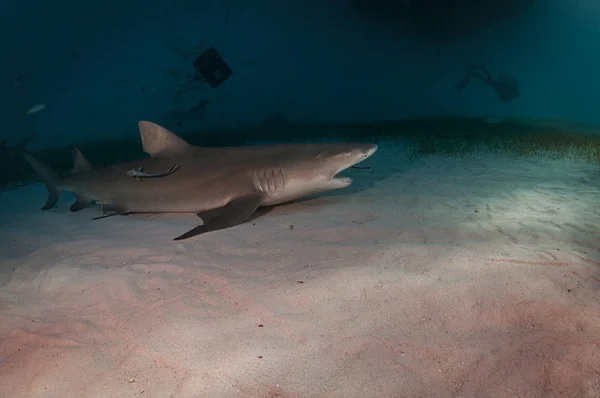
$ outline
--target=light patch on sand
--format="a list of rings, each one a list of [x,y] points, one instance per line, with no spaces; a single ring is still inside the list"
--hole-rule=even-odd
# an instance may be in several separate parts
[[[57,210],[40,212],[46,194],[41,184],[1,193],[0,271],[0,397],[376,397],[511,397],[600,396],[600,173],[597,166],[575,162],[480,155],[465,159],[445,157],[422,158],[409,165],[406,148],[384,145],[369,162],[371,170],[349,170],[355,186],[328,195],[279,207],[250,223],[178,243],[170,241],[198,221],[192,216],[116,217],[91,222],[99,209],[70,213],[64,200]]]

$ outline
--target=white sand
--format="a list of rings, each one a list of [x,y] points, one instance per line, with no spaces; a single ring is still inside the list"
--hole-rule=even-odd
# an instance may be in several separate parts
[[[355,186],[319,198],[281,206],[251,223],[178,243],[170,241],[196,223],[194,216],[115,217],[91,222],[98,208],[71,214],[64,206],[45,213],[39,210],[47,195],[41,184],[0,194],[0,397],[537,397],[600,397],[600,171],[597,166],[564,161],[483,156],[474,159],[426,158],[407,167],[394,149],[383,147],[369,162],[372,170],[350,170]]]

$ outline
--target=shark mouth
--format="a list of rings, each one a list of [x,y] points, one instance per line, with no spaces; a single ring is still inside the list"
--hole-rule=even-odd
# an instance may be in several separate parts
[[[338,172],[338,173],[349,168],[353,167],[357,164],[367,159],[373,155],[377,151],[378,147],[377,145],[372,145],[370,149],[364,153],[354,159],[351,164],[344,165]],[[350,185],[353,181],[352,178],[335,174],[329,181],[341,183],[346,185]],[[369,170],[368,166],[363,168]],[[355,168],[361,168],[360,166]]]
[[[346,184],[350,184],[353,182],[352,178],[349,177],[336,175],[330,180],[333,181],[337,181]]]

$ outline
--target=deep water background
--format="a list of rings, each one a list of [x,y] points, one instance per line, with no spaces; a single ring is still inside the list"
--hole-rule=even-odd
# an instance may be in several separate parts
[[[156,121],[177,132],[257,124],[278,112],[293,123],[359,122],[442,115],[563,119],[600,125],[600,3],[596,0],[477,1],[391,0],[376,1],[348,0],[324,1],[308,0],[120,1],[84,2],[71,0],[19,2],[13,0],[0,4],[1,40],[4,62],[0,62],[0,107],[4,124],[0,137],[15,140],[37,131],[38,136],[30,148],[47,148],[98,139],[136,137],[138,119]],[[214,90],[207,86],[197,92],[181,94],[174,102],[180,82],[165,72],[171,68],[193,72],[192,63],[203,47],[217,47],[235,73],[230,80]],[[517,77],[522,95],[516,101],[501,103],[491,89],[476,81],[458,94],[453,85],[464,75],[466,62],[484,63],[496,78],[501,72]],[[203,116],[188,120],[182,129],[177,126],[173,109],[192,107],[201,99],[212,99]],[[47,105],[43,111],[23,118],[23,112],[38,102]],[[18,76],[24,74],[20,87],[13,87]]]

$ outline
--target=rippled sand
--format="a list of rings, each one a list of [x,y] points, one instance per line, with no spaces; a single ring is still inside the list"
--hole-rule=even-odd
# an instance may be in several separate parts
[[[198,223],[194,215],[114,217],[91,222],[99,209],[70,213],[65,199],[57,210],[41,212],[46,194],[41,183],[0,195],[0,397],[517,397],[600,397],[600,171],[597,166],[572,162],[484,155],[468,159],[444,157],[423,158],[408,166],[399,148],[384,145],[369,162],[371,170],[350,170],[354,186],[332,194],[279,207],[247,224],[177,243],[170,240]]]

